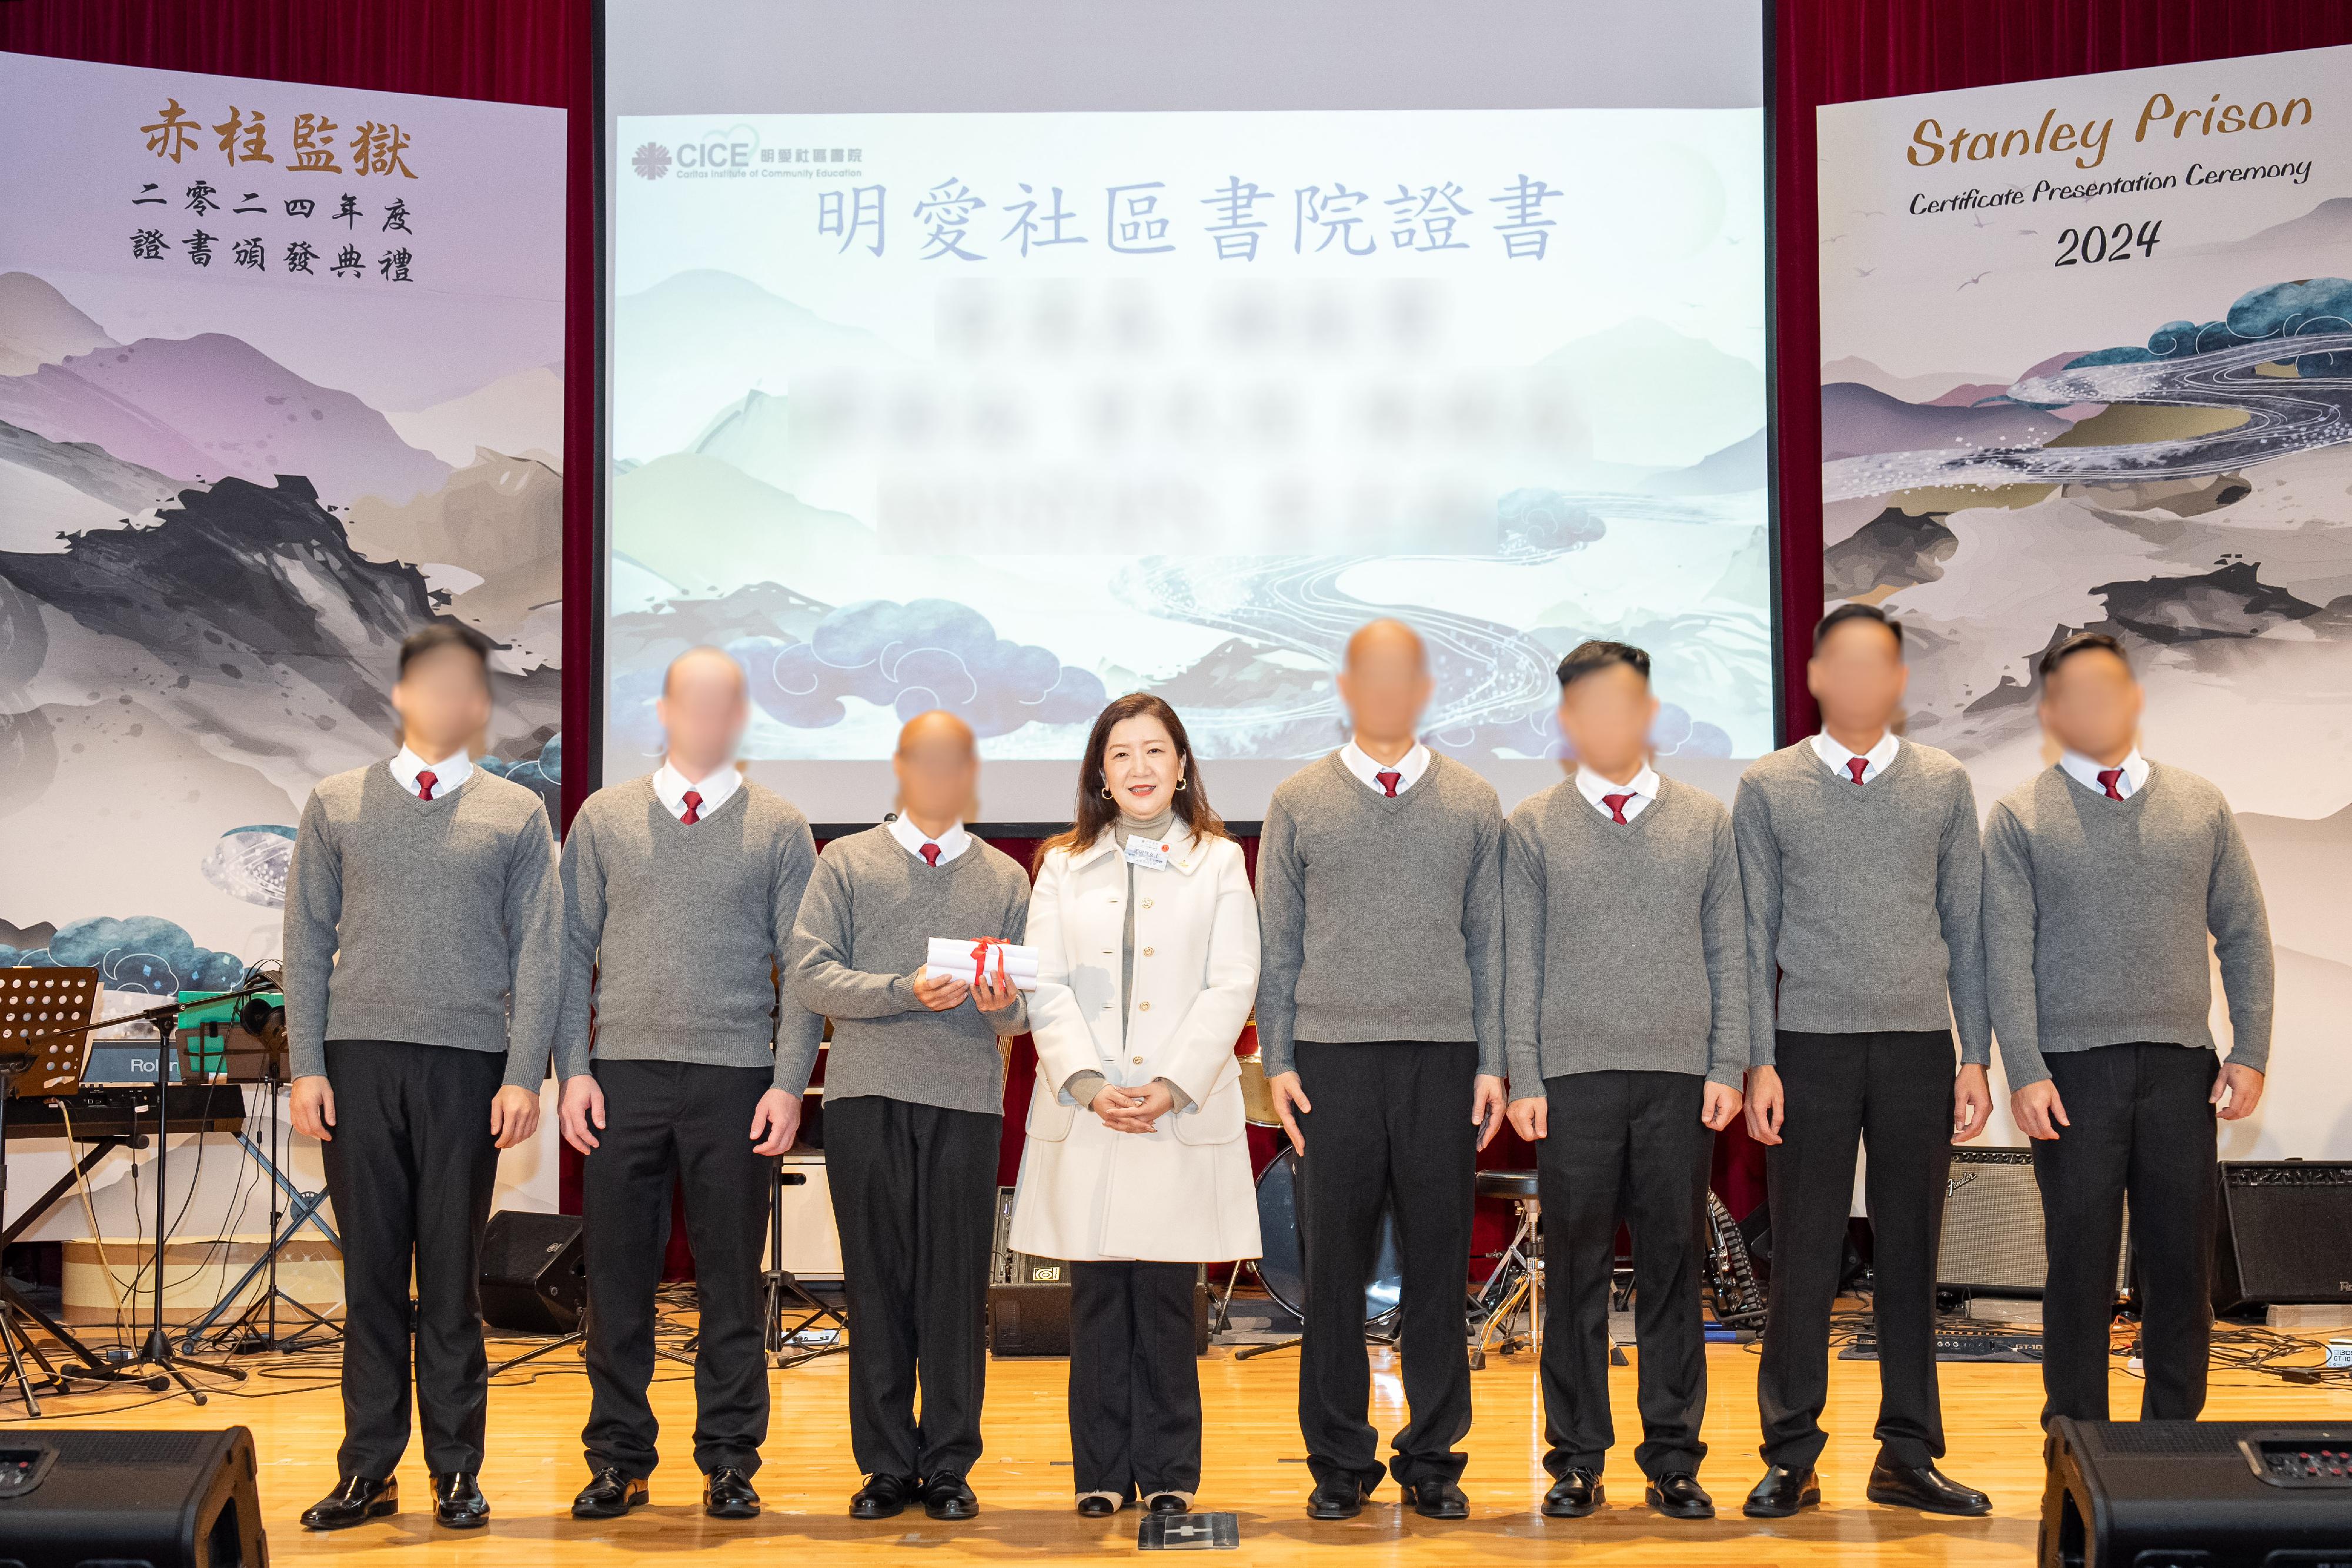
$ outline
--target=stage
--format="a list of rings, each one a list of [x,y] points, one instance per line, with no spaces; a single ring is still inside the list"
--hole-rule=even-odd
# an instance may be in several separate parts
[[[274,1560],[433,1567],[446,1564],[583,1568],[718,1552],[826,1563],[919,1556],[936,1565],[1041,1554],[1080,1561],[1133,1552],[1136,1512],[1088,1522],[1072,1512],[1064,1409],[1066,1363],[997,1360],[988,1367],[987,1454],[971,1476],[983,1511],[966,1526],[938,1525],[916,1510],[885,1524],[853,1523],[845,1506],[857,1481],[845,1451],[845,1360],[833,1356],[771,1375],[777,1402],[759,1485],[767,1511],[748,1525],[705,1520],[690,1457],[691,1380],[686,1366],[661,1362],[654,1400],[664,1423],[665,1467],[652,1478],[653,1506],[622,1521],[574,1522],[567,1505],[585,1478],[577,1440],[587,1396],[576,1353],[566,1349],[502,1377],[493,1388],[486,1489],[496,1513],[488,1529],[467,1535],[431,1524],[429,1483],[414,1447],[402,1474],[404,1513],[336,1536],[303,1532],[294,1516],[332,1486],[341,1415],[330,1362],[259,1358],[242,1396],[224,1391],[203,1409],[180,1397],[137,1407],[121,1396],[51,1400],[47,1415],[111,1427],[249,1426],[261,1458],[260,1490]],[[1752,1565],[1787,1563],[2015,1564],[2031,1561],[2042,1481],[2039,1368],[2024,1364],[1945,1364],[1942,1381],[1951,1474],[1992,1493],[1997,1512],[1984,1521],[1939,1520],[1867,1505],[1861,1494],[1874,1454],[1874,1363],[1833,1360],[1823,1508],[1790,1521],[1748,1521],[1736,1510],[1758,1473],[1753,1350],[1710,1346],[1709,1458],[1701,1472],[1723,1516],[1696,1525],[1664,1522],[1641,1505],[1632,1367],[1611,1374],[1619,1438],[1605,1510],[1585,1521],[1545,1521],[1535,1511],[1545,1484],[1534,1357],[1496,1355],[1474,1377],[1478,1410],[1464,1483],[1474,1510],[1467,1523],[1436,1524],[1399,1511],[1388,1484],[1357,1521],[1314,1524],[1302,1512],[1308,1483],[1295,1418],[1296,1352],[1236,1362],[1222,1348],[1201,1363],[1208,1428],[1202,1506],[1241,1515],[1242,1560],[1254,1564],[1333,1562],[1345,1550],[1365,1563],[1477,1564],[1556,1552],[1587,1563]],[[2352,1385],[2293,1385],[2272,1375],[2215,1369],[2209,1419],[2352,1419]],[[1397,1425],[1402,1398],[1390,1353],[1375,1350],[1375,1398],[1384,1431]],[[2112,1382],[2117,1413],[2136,1412],[2140,1385],[2118,1363]],[[528,1345],[499,1339],[493,1357]]]

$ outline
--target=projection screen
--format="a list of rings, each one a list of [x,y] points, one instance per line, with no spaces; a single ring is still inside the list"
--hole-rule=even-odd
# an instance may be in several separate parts
[[[1762,16],[1753,2],[1670,0],[1640,7],[1378,0],[607,0],[604,12],[604,779],[647,772],[661,754],[653,705],[667,661],[697,643],[732,650],[751,676],[751,769],[823,823],[871,823],[892,805],[888,755],[904,717],[944,706],[972,723],[986,759],[978,819],[1000,824],[1066,822],[1087,727],[1110,695],[1151,690],[1183,713],[1223,814],[1253,821],[1281,778],[1347,737],[1333,671],[1353,627],[1391,614],[1423,632],[1436,678],[1427,740],[1492,779],[1508,805],[1559,779],[1554,664],[1587,636],[1627,639],[1653,653],[1664,766],[1713,789],[1773,743],[1770,549],[1766,487],[1766,237]]]

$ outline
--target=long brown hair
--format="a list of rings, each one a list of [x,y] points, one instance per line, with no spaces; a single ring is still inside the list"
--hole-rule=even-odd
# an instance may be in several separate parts
[[[1108,797],[1104,760],[1110,733],[1117,725],[1133,716],[1151,716],[1162,726],[1180,755],[1180,787],[1173,795],[1172,808],[1177,818],[1198,838],[1230,837],[1223,822],[1209,804],[1186,729],[1174,709],[1158,695],[1138,692],[1118,697],[1105,707],[1091,728],[1082,758],[1072,828],[1039,844],[1034,862],[1040,865],[1047,853],[1058,848],[1074,852],[1087,848],[1120,818],[1118,803]]]

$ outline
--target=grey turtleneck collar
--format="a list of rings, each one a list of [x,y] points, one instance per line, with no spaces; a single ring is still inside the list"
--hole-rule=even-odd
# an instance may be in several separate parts
[[[1153,818],[1138,819],[1122,811],[1118,821],[1122,844],[1126,835],[1140,836],[1157,841],[1165,841],[1176,821],[1175,810],[1171,807],[1164,808]]]

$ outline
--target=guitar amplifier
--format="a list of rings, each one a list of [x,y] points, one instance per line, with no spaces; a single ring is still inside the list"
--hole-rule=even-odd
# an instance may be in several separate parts
[[[988,1291],[987,1329],[990,1353],[999,1358],[1067,1357],[1071,1349],[1071,1288],[1066,1280],[990,1284]],[[1197,1273],[1193,1288],[1194,1352],[1198,1357],[1209,1349],[1212,1293],[1203,1266]],[[1051,1260],[1026,1260],[1031,1265],[1066,1275],[1066,1267]]]
[[[2043,1568],[2329,1568],[2352,1563],[2352,1426],[2318,1423],[2089,1422],[2063,1417],[2053,1422],[2045,1442],[2046,1478],[2037,1560]]]
[[[15,1427],[0,1434],[0,1563],[36,1568],[268,1568],[268,1555],[257,1500],[256,1455],[248,1429],[236,1427],[212,1431]]]
[[[2047,1270],[2045,1230],[2031,1153],[2021,1148],[1953,1149],[1950,1157],[1945,1210],[1937,1256],[1937,1277],[1938,1288],[2032,1297],[2042,1294]],[[2128,1281],[2128,1242],[2118,1253],[2117,1294],[2122,1294]],[[2127,1207],[2122,1234],[2130,1235]]]
[[[2223,1163],[2221,1167],[2216,1267],[2213,1275],[2214,1306],[2222,1312],[2257,1304],[2352,1303],[2352,1162],[2289,1161]]]

